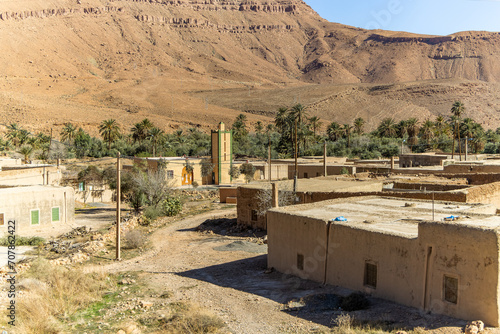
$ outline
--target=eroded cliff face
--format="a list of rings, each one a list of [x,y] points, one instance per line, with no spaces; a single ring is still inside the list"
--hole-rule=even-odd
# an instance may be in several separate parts
[[[262,110],[273,113],[278,107],[300,101],[310,104],[316,115],[333,120],[339,117],[345,122],[357,114],[369,120],[372,112],[378,121],[385,116],[419,114],[423,117],[447,111],[449,102],[455,99],[477,99],[473,106],[489,126],[500,125],[500,116],[489,117],[500,110],[500,101],[492,103],[500,81],[500,34],[484,32],[466,32],[445,36],[428,36],[382,31],[369,31],[324,21],[302,0],[219,1],[215,0],[58,0],[36,1],[27,0],[20,2],[0,2],[0,67],[0,109],[5,117],[0,122],[7,123],[17,117],[70,108],[76,112],[70,117],[79,117],[77,111],[104,107],[114,111],[134,111],[131,117],[140,117],[139,109],[182,123],[187,112],[196,114],[197,124],[228,122],[243,110]],[[310,84],[376,85],[417,82],[417,92],[422,86],[422,94],[416,94],[404,89],[395,94],[376,95],[370,90],[354,90],[356,94],[333,97],[328,90],[317,92],[320,103],[312,98],[305,100],[306,93],[300,93],[298,88],[307,90]],[[223,102],[221,96],[235,89],[274,88],[291,89],[282,102],[267,103],[261,94],[252,95],[249,91]],[[458,91],[451,85],[438,90],[429,89],[428,81],[478,81],[490,88],[487,99],[477,100],[484,95],[474,86]],[[186,94],[182,103],[173,103],[179,94]],[[218,114],[212,119],[208,116],[211,105]],[[206,90],[217,91],[210,101],[207,96]],[[436,98],[443,102],[434,109],[432,100]],[[104,117],[97,113],[93,122],[97,122]],[[202,97],[188,90],[204,91]],[[266,100],[275,99],[273,93]],[[359,114],[358,108],[367,109]],[[343,104],[339,100],[352,101]],[[189,81],[192,86],[183,86]]]

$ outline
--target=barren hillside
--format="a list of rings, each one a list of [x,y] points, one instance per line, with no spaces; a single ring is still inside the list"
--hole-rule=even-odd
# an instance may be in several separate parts
[[[0,0],[0,65],[0,126],[16,121],[32,130],[49,131],[52,127],[56,134],[65,122],[74,122],[96,135],[96,126],[102,119],[115,118],[125,129],[147,116],[167,131],[180,127],[213,128],[220,120],[230,123],[239,112],[248,112],[250,121],[269,121],[277,108],[300,102],[308,106],[311,113],[329,121],[349,122],[360,116],[368,120],[371,127],[384,117],[408,118],[416,116],[422,119],[448,111],[455,99],[463,100],[471,115],[488,127],[499,126],[500,35],[486,32],[469,32],[440,37],[381,31],[368,31],[325,21],[302,0],[250,1],[188,0],[49,0]]]

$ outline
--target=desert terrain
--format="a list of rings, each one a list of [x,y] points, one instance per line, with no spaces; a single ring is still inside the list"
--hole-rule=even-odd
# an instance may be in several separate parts
[[[303,103],[311,114],[328,122],[348,123],[360,116],[367,120],[367,130],[371,130],[386,116],[398,120],[414,116],[422,120],[442,114],[447,116],[452,103],[458,99],[468,107],[464,117],[472,116],[486,128],[497,128],[500,124],[499,82],[500,78],[500,34],[487,32],[464,32],[446,36],[424,36],[399,32],[364,30],[325,21],[302,0],[269,2],[205,1],[56,0],[46,1],[25,0],[19,1],[0,0],[0,42],[2,46],[0,86],[0,131],[9,123],[18,123],[31,131],[58,134],[64,123],[70,122],[97,136],[97,126],[102,120],[114,118],[124,130],[147,116],[167,132],[180,128],[196,127],[208,131],[221,121],[231,124],[237,114],[246,113],[250,122],[271,122],[278,108]]]

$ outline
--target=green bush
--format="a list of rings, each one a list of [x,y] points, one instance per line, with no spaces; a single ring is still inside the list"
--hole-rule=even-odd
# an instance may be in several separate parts
[[[161,216],[161,210],[153,206],[149,206],[145,208],[143,215],[148,219],[151,221],[153,221],[157,219],[157,218]]]
[[[41,237],[35,237],[37,236],[29,237],[16,236],[15,243],[16,246],[38,246],[39,244],[43,244],[45,243],[45,239]],[[9,242],[8,237],[5,237],[0,239],[0,246],[9,246]]]
[[[183,205],[181,201],[178,197],[169,197],[161,202],[160,206],[161,208],[161,213],[166,216],[174,216],[178,214],[179,214],[182,209]]]

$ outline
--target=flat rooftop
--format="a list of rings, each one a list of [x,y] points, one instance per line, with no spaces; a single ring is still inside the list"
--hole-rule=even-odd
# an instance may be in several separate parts
[[[282,212],[322,220],[326,222],[341,216],[345,217],[348,221],[335,223],[367,230],[400,236],[408,238],[418,238],[418,224],[423,221],[444,221],[445,217],[460,216],[459,220],[447,222],[451,224],[464,225],[488,229],[495,229],[500,227],[500,216],[495,216],[496,208],[489,204],[481,204],[438,202],[434,202],[434,220],[433,219],[433,201],[427,201],[408,199],[398,199],[370,196],[364,197],[332,200],[273,209]]]
[[[374,185],[372,186],[378,185],[382,186],[385,181],[377,180],[359,180],[346,178],[337,175],[337,176],[318,177],[309,179],[298,179],[297,184],[297,192],[344,192],[354,188]],[[255,183],[241,185],[240,187],[255,189],[269,189],[271,186],[269,182],[257,182]],[[284,181],[277,181],[279,190],[286,190],[293,191],[293,180],[286,180]],[[357,189],[353,191],[358,191]]]

